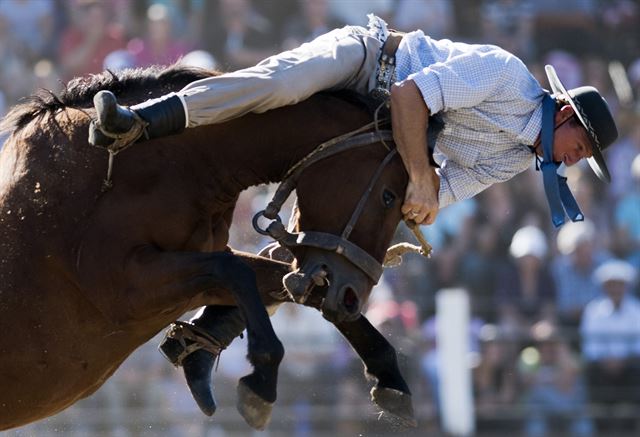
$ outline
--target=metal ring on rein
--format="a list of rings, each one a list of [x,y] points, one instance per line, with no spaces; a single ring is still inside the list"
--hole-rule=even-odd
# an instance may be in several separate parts
[[[252,220],[252,224],[256,232],[257,232],[262,235],[268,236],[272,236],[271,235],[268,230],[268,226],[263,229],[259,226],[258,222],[260,218],[265,216],[265,210],[262,210],[257,213],[254,216]],[[275,222],[282,223],[282,221],[279,215],[276,215],[272,222]]]

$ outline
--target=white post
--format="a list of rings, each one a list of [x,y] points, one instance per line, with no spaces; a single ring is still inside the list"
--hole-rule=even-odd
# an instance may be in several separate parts
[[[475,417],[473,399],[471,370],[469,364],[470,340],[469,336],[470,314],[469,296],[465,289],[443,289],[436,294],[436,335],[438,358],[440,412],[443,431],[449,435],[464,437],[473,435],[475,431]]]

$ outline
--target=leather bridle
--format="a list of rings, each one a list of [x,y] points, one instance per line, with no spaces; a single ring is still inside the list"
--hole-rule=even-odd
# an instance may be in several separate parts
[[[376,183],[387,165],[397,154],[397,149],[388,147],[385,141],[393,141],[391,130],[378,130],[378,122],[372,122],[358,129],[323,143],[291,167],[276,190],[272,200],[265,209],[257,213],[253,219],[253,227],[259,234],[271,236],[283,246],[290,250],[297,247],[313,247],[337,253],[355,265],[371,279],[374,284],[378,282],[383,271],[383,265],[367,252],[349,240],[349,236],[362,213],[369,197]],[[353,149],[377,142],[382,142],[389,152],[377,168],[354,210],[347,224],[340,235],[312,231],[306,232],[290,232],[285,228],[279,215],[282,206],[296,186],[301,173],[312,164],[331,156]],[[258,222],[262,216],[272,221],[266,228],[261,229]],[[377,129],[372,132],[364,132],[374,127]]]

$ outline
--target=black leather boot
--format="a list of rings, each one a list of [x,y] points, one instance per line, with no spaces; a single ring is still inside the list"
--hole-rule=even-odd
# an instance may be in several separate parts
[[[211,376],[214,363],[221,351],[225,349],[246,327],[246,323],[239,308],[232,306],[206,306],[201,315],[187,323],[181,322],[172,325],[167,332],[165,337],[159,347],[162,354],[175,366],[182,366],[187,383],[193,397],[202,412],[210,417],[216,410],[216,404],[213,392]]]
[[[97,114],[97,119],[91,122],[89,132],[89,143],[98,146],[108,146],[118,140],[124,145],[130,144],[142,138],[148,139],[161,137],[179,133],[185,129],[186,117],[185,109],[179,97],[173,93],[129,107],[125,107],[118,104],[115,96],[111,91],[104,90],[97,93],[94,97],[94,104]]]

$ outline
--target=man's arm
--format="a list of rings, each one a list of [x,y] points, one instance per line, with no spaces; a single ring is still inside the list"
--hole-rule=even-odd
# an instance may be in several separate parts
[[[409,181],[404,201],[401,210],[406,219],[412,220],[419,224],[433,224],[439,211],[438,196],[440,181],[435,169],[429,162],[427,148],[427,132],[429,113],[429,109],[425,103],[419,90],[414,81],[409,79],[392,85],[391,90],[391,109],[393,134],[398,150],[409,176]]]

